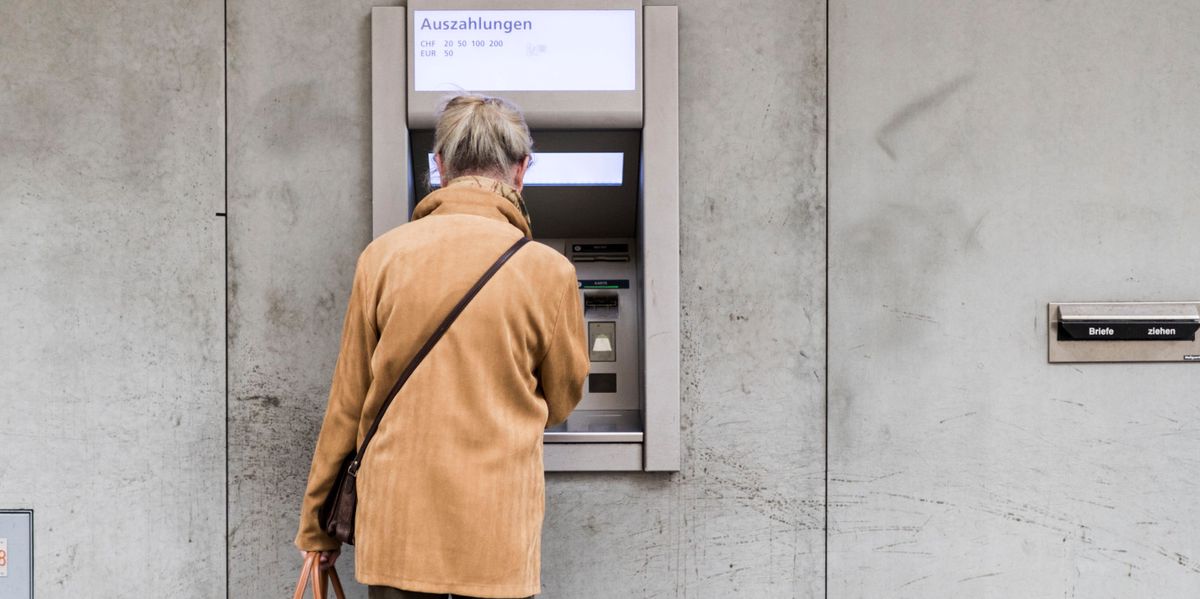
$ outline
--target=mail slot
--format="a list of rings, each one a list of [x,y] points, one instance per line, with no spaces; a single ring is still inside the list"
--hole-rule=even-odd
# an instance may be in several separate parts
[[[1196,333],[1200,326],[1200,310],[1195,305],[1179,304],[1103,304],[1095,305],[1077,304],[1060,306],[1058,336],[1060,341],[1194,341]]]
[[[1049,324],[1050,344],[1049,358],[1051,362],[1134,362],[1167,361],[1200,362],[1200,344],[1195,340],[1200,329],[1200,302],[1126,302],[1122,303],[1072,303],[1050,304]]]

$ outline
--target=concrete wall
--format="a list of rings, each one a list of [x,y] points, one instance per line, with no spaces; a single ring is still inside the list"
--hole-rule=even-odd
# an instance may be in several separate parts
[[[1046,363],[1046,302],[1197,299],[1194,233],[1200,218],[1200,139],[1200,62],[1200,7],[1195,3],[1056,2],[836,1],[830,4],[830,509],[830,597],[1185,597],[1200,594],[1200,518],[1193,506],[1200,487],[1200,432],[1196,427],[1199,374],[1194,365],[1050,365]]]
[[[1153,12],[1121,2],[838,2],[831,3],[830,418],[829,597],[1191,596],[1200,591],[1200,518],[1189,507],[1199,488],[1194,369],[1183,365],[1046,365],[1046,301],[1194,299],[1197,273],[1188,236],[1200,216],[1199,65],[1200,9],[1187,2],[1157,3]],[[265,597],[286,594],[299,564],[289,541],[330,375],[354,258],[369,237],[369,3],[228,2],[226,62],[220,3],[47,4],[16,0],[0,8],[0,281],[0,507],[35,507],[40,596],[202,596]],[[824,5],[782,1],[747,4],[684,2],[681,7],[684,469],[677,475],[555,475],[549,480],[544,597],[822,596],[823,542]],[[223,205],[228,174],[229,397],[225,397]],[[224,69],[228,69],[229,168],[223,166]],[[231,475],[226,522],[225,459]]]
[[[296,582],[301,559],[293,546],[301,499],[326,400],[356,257],[370,239],[370,101],[369,2],[229,1],[228,5],[230,334],[230,597],[243,598],[285,596]],[[352,583],[352,554],[339,567]],[[365,598],[365,591],[351,584],[352,595]]]
[[[1200,216],[1199,65],[1200,9],[1190,2],[1158,2],[1153,10],[1118,2],[836,2],[830,5],[831,98],[829,597],[1191,596],[1200,591],[1200,518],[1189,507],[1197,492],[1196,372],[1184,365],[1048,365],[1045,361],[1046,301],[1194,299],[1197,270],[1188,236]],[[13,0],[0,7],[0,448],[0,507],[36,508],[39,596],[201,596],[266,597],[286,594],[299,564],[289,541],[328,385],[355,255],[369,238],[369,2],[227,2],[225,61],[220,2],[86,4]],[[684,469],[677,475],[555,475],[548,481],[544,597],[823,596],[824,136],[824,4],[779,0],[731,5],[710,0],[681,3]],[[224,68],[228,68],[229,167],[222,166]],[[228,290],[229,394],[226,406],[222,288]],[[225,288],[223,192],[228,175],[228,284]],[[225,521],[225,457],[231,477]]]
[[[721,2],[686,2],[681,7],[681,52],[684,381],[684,471],[675,475],[554,475],[549,482],[544,571],[545,598],[638,597],[818,596],[822,594],[823,542],[823,172],[824,4],[783,0],[740,5],[735,12]],[[280,596],[294,582],[298,559],[289,544],[327,391],[355,258],[370,237],[369,156],[369,2],[229,2],[230,191],[231,583],[234,597]]]
[[[0,13],[0,507],[33,507],[36,512],[36,586],[39,597],[218,597],[225,592],[224,222],[215,214],[223,205],[221,5],[217,2],[117,2],[104,4],[5,0]]]

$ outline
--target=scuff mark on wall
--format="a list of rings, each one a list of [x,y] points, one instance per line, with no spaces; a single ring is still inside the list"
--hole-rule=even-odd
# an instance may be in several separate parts
[[[971,82],[974,77],[974,73],[967,73],[958,76],[937,87],[932,91],[913,100],[903,106],[893,114],[886,123],[879,128],[875,137],[877,145],[894,161],[899,159],[892,142],[893,135],[924,113],[937,109],[950,97],[966,85]]]

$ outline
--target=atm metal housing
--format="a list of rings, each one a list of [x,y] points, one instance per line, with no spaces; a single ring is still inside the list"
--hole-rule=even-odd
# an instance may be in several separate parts
[[[534,134],[536,151],[620,151],[626,156],[625,186],[587,189],[527,187],[524,195],[534,220],[534,236],[574,261],[582,284],[598,283],[581,291],[592,311],[585,310],[584,334],[615,336],[616,356],[596,356],[579,410],[565,426],[545,433],[544,459],[546,471],[677,471],[680,467],[679,341],[678,18],[675,6],[642,6],[640,1],[590,2],[575,0],[543,0],[471,2],[460,0],[412,0],[407,7],[372,8],[372,192],[374,237],[408,221],[414,203],[425,195],[435,109],[445,92],[417,92],[413,85],[413,63],[407,41],[412,38],[412,12],[422,10],[626,9],[636,11],[637,90],[589,92],[470,91],[505,96],[520,105]],[[623,316],[606,318],[606,308]]]

